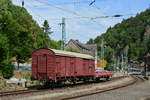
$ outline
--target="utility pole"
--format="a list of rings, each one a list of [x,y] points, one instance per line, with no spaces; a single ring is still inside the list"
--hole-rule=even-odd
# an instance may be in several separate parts
[[[101,47],[101,60],[104,60],[104,40],[102,38]]]
[[[121,66],[121,70],[124,74],[124,55],[122,53],[121,58],[121,62],[122,60]]]
[[[62,21],[62,23],[58,24],[62,26],[62,39],[61,44],[61,48],[63,51],[66,43],[66,27],[65,18],[63,16]]]

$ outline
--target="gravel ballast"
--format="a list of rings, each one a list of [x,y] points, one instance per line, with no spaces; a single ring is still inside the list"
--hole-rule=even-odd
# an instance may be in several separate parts
[[[70,98],[76,96],[86,95],[89,94],[99,92],[105,90],[103,89],[108,89],[114,87],[123,85],[128,84],[133,82],[135,80],[131,77],[127,77],[123,78],[119,80],[113,81],[115,82],[110,82],[103,84],[99,83],[101,84],[92,85],[89,87],[78,89],[80,88],[76,89],[75,88],[62,91],[59,91],[47,94],[39,95],[32,96],[23,98],[20,98],[16,99],[16,98],[13,100],[26,100],[24,99],[29,100],[52,100]]]

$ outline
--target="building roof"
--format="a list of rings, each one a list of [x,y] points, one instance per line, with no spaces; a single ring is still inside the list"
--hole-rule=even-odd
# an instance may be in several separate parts
[[[95,52],[97,51],[97,45],[95,44],[84,44],[80,42],[77,40],[73,40],[71,39],[68,43],[66,47],[71,43],[73,43],[79,50],[81,52],[85,54],[89,54],[93,56],[95,56]],[[71,46],[71,48],[72,48],[72,47]]]
[[[55,55],[65,56],[72,57],[77,57],[87,59],[94,59],[94,57],[90,55],[78,53],[65,51],[62,50],[50,49],[51,50],[55,53]]]
[[[150,56],[150,53],[148,53],[147,56]]]
[[[150,53],[149,53],[145,56],[143,57],[145,58],[149,58],[150,57]]]
[[[81,49],[92,50],[90,49],[95,49],[96,45],[94,44],[85,44],[81,43],[77,40],[69,40],[72,41],[75,45],[76,43],[76,47],[77,46]]]

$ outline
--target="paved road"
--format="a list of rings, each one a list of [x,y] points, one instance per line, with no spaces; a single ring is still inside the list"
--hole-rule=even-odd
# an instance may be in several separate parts
[[[134,85],[130,86],[117,90],[115,90],[107,92],[101,94],[97,94],[93,95],[80,98],[76,99],[71,99],[74,100],[142,100],[140,99],[146,96],[150,96],[150,81],[147,81],[147,82]]]

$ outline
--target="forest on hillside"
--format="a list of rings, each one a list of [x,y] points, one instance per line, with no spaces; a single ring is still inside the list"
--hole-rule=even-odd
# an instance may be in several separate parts
[[[105,43],[105,59],[109,62],[111,63],[115,59],[121,58],[121,56],[126,57],[127,60],[130,61],[142,61],[144,56],[148,53],[150,52],[150,8],[138,14],[134,17],[124,20],[120,23],[117,24],[113,27],[108,28],[106,32],[99,36],[98,35],[95,39],[91,39],[86,43],[90,44],[94,44],[93,43],[97,44],[98,48],[98,51],[102,50],[101,49],[101,44],[103,39]],[[100,56],[100,52],[99,51],[99,56]]]
[[[0,0],[0,73],[4,78],[8,78],[12,76],[13,74],[14,66],[10,63],[12,62],[11,60],[12,58],[16,58],[16,61],[19,63],[17,64],[27,62],[31,57],[32,51],[38,48],[45,48],[43,47],[50,48],[60,48],[60,43],[51,39],[48,35],[52,34],[51,29],[47,20],[46,19],[43,23],[43,27],[41,27],[34,21],[32,17],[27,11],[25,8],[19,6],[13,5],[11,0]]]

